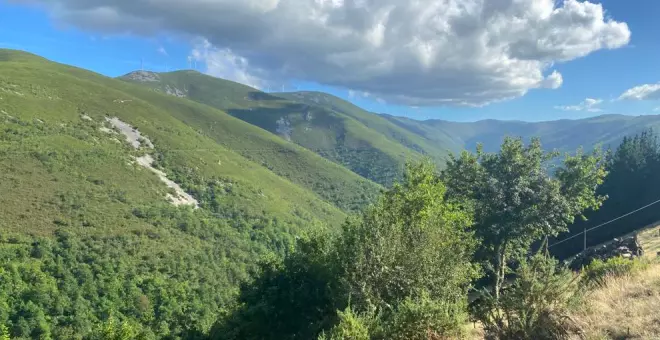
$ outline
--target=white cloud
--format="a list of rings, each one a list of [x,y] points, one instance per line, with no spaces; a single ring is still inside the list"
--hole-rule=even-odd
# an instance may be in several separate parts
[[[158,53],[165,56],[168,56],[168,52],[167,51],[163,46],[159,46],[159,48],[157,50]]]
[[[626,24],[606,17],[603,5],[577,0],[330,0],[93,0],[32,0],[44,4],[57,19],[86,28],[105,32],[151,35],[168,32],[207,39],[212,45],[208,51],[230,51],[236,63],[250,65],[248,76],[258,69],[258,79],[277,80],[299,79],[365,92],[393,103],[413,105],[479,105],[522,96],[530,90],[539,88],[554,89],[562,85],[563,78],[552,65],[583,57],[597,50],[618,48],[629,44],[630,32]]]
[[[563,78],[561,74],[555,70],[547,77],[542,82],[540,87],[551,89],[555,89],[559,88],[562,84],[563,82]]]
[[[602,108],[596,107],[604,101],[601,99],[587,98],[580,103],[576,105],[562,106],[555,106],[556,109],[567,111],[577,111],[598,112],[602,112]]]
[[[349,98],[369,98],[371,93],[358,91],[353,90],[348,90],[348,94]]]
[[[660,107],[657,107],[653,109],[653,112],[660,112]]]
[[[658,84],[645,84],[631,88],[624,92],[619,98],[619,100],[656,100],[660,99],[660,83]]]
[[[213,76],[230,80],[250,86],[259,89],[265,89],[268,83],[255,74],[259,71],[251,68],[247,59],[235,54],[229,49],[218,49],[205,40],[197,42],[188,59],[189,61],[194,62],[201,61],[205,66],[205,72]]]

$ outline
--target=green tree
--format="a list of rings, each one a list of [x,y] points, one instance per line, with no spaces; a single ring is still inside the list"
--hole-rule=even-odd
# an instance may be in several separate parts
[[[396,185],[382,196],[380,200],[360,217],[347,222],[338,241],[337,254],[342,279],[345,283],[353,306],[357,312],[362,313],[376,311],[386,323],[405,307],[404,302],[409,305],[416,301],[424,300],[419,308],[432,307],[435,315],[445,320],[423,326],[430,327],[442,325],[443,329],[430,329],[440,334],[455,331],[464,319],[468,285],[476,275],[475,267],[470,262],[475,244],[471,233],[467,231],[472,222],[467,214],[456,205],[445,201],[445,187],[436,173],[436,168],[429,159],[418,164],[408,165],[402,183]],[[428,328],[414,330],[418,332],[428,332]],[[396,334],[387,334],[386,338],[396,338]]]
[[[8,327],[4,325],[0,325],[0,340],[10,340],[10,333]]]
[[[607,194],[608,198],[603,204],[603,208],[596,211],[586,213],[589,222],[578,220],[570,228],[572,235],[581,232],[586,229],[612,220],[655,201],[660,197],[660,145],[657,134],[651,129],[630,137],[625,137],[615,151],[611,153],[607,160],[608,175],[596,193],[603,196]],[[615,221],[596,230],[588,233],[587,241],[589,246],[605,242],[660,220],[660,214],[657,208],[650,207]],[[561,257],[569,257],[582,250],[582,238],[575,238],[575,242],[569,241],[553,249],[554,254]]]
[[[338,279],[329,255],[330,240],[326,237],[307,237],[298,240],[296,249],[283,260],[272,256],[262,261],[259,274],[255,280],[241,289],[238,306],[216,324],[211,331],[210,339],[313,339],[324,329],[331,327],[336,318],[335,311],[339,308],[343,308],[344,302],[340,297]]]
[[[457,333],[467,316],[467,291],[477,272],[470,262],[475,244],[473,237],[467,230],[471,223],[470,217],[456,205],[445,201],[445,188],[430,161],[407,166],[404,181],[382,195],[379,201],[358,217],[349,218],[338,235],[327,234],[300,240],[296,250],[284,259],[265,262],[258,277],[240,291],[239,306],[213,328],[211,339],[313,339],[324,332],[332,339],[345,336],[357,339],[423,339],[429,332],[442,336]]]
[[[476,258],[490,271],[496,300],[498,300],[511,262],[527,255],[532,244],[544,237],[555,236],[567,230],[567,226],[587,209],[597,209],[606,198],[601,195],[596,195],[595,191],[606,175],[602,154],[599,149],[588,155],[579,149],[574,156],[566,155],[562,166],[555,169],[554,176],[548,173],[549,166],[559,153],[554,152],[544,152],[539,139],[534,139],[526,146],[521,138],[508,138],[504,140],[499,153],[484,153],[480,145],[475,155],[464,151],[459,157],[451,158],[442,176],[448,187],[447,194],[450,200],[468,201],[467,207],[474,212],[474,230],[479,242]]]

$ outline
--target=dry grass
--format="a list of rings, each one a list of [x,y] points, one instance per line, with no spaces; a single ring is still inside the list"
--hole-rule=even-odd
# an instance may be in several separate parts
[[[574,317],[582,328],[586,339],[660,339],[660,264],[654,262],[649,268],[631,276],[607,279],[604,286],[589,293],[585,299],[585,303],[575,312]]]
[[[639,242],[641,243],[645,253],[645,256],[653,258],[657,257],[660,251],[660,226],[656,226],[642,231],[638,234]]]
[[[461,340],[483,340],[485,335],[484,332],[482,325],[480,323],[476,322],[477,323],[470,323],[465,325],[465,337]]]

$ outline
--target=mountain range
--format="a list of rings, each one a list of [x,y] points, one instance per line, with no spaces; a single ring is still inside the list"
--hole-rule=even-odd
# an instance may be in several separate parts
[[[119,152],[122,146],[107,142],[117,138],[90,128],[106,124],[106,118],[114,117],[139,130],[154,141],[153,157],[161,170],[189,188],[206,185],[210,180],[225,181],[245,188],[245,193],[226,196],[227,203],[256,216],[266,213],[290,217],[290,211],[303,210],[323,221],[341,219],[345,213],[358,210],[373,199],[383,187],[389,186],[401,176],[405,163],[426,156],[436,161],[441,168],[449,154],[474,149],[478,143],[483,143],[485,151],[497,151],[504,136],[540,137],[545,148],[569,152],[581,146],[589,149],[596,145],[617,146],[623,137],[660,124],[660,116],[639,116],[607,115],[578,120],[562,120],[537,123],[489,120],[467,123],[438,120],[419,120],[369,112],[338,97],[318,92],[266,93],[251,87],[188,70],[164,73],[138,71],[113,79],[88,71],[56,63],[24,52],[0,49],[0,111],[5,117],[5,133],[17,134],[11,124],[35,124],[39,136],[24,140],[20,145],[6,144],[7,152],[16,152],[29,164],[31,149],[40,145],[75,153],[81,150],[112,149]],[[108,177],[132,178],[134,169],[119,169],[114,165],[115,174]],[[100,169],[77,170],[89,177],[100,176]],[[22,126],[23,134],[31,136],[33,128]],[[20,210],[10,209],[11,214],[21,214]],[[26,140],[33,140],[35,144],[29,147]]]
[[[158,314],[143,317],[152,329],[185,337],[184,329],[208,330],[222,308],[231,302],[239,288],[257,269],[257,259],[274,254],[287,254],[298,236],[324,229],[335,230],[353,213],[365,207],[403,175],[405,163],[430,156],[441,168],[449,155],[483,143],[485,151],[496,151],[505,135],[540,138],[546,148],[569,152],[579,147],[616,146],[623,137],[660,124],[660,116],[609,116],[535,123],[491,120],[467,123],[432,120],[423,121],[369,112],[340,98],[320,92],[269,93],[190,70],[162,73],[138,71],[116,78],[57,63],[26,52],[0,49],[0,193],[0,258],[14,267],[0,267],[0,273],[15,273],[14,283],[0,290],[29,287],[34,277],[48,277],[85,288],[84,306],[79,291],[45,280],[44,289],[59,290],[63,300],[51,301],[31,291],[16,291],[6,296],[27,296],[50,315],[59,315],[60,335],[90,333],[90,325],[107,316],[111,304],[123,315],[137,315],[145,303]],[[30,327],[25,325],[25,337],[35,336]],[[77,322],[61,321],[76,313]],[[177,301],[176,308],[169,304],[170,298]],[[22,310],[22,305],[11,306],[12,310]],[[27,300],[17,297],[17,305]]]
[[[137,71],[119,78],[123,80],[144,85],[157,92],[180,96],[213,107],[301,146],[345,167],[362,176],[383,185],[389,185],[400,175],[406,160],[414,160],[424,156],[432,157],[441,168],[450,153],[457,153],[463,150],[474,150],[477,144],[482,143],[486,152],[496,152],[505,136],[522,137],[527,140],[533,137],[540,137],[545,148],[566,152],[573,151],[579,147],[590,149],[598,145],[605,148],[617,146],[625,136],[633,135],[644,129],[657,128],[660,124],[660,115],[630,116],[609,114],[584,119],[537,122],[486,120],[474,122],[454,122],[436,119],[420,120],[370,112],[336,96],[320,92],[303,91],[299,92],[267,93],[230,81],[212,77],[191,71],[160,73]]]

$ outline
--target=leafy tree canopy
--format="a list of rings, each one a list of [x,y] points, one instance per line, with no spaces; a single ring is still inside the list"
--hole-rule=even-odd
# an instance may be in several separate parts
[[[548,170],[553,160],[558,156],[558,152],[544,152],[539,139],[534,139],[526,146],[521,138],[505,138],[499,153],[484,153],[480,145],[475,154],[464,152],[457,157],[452,157],[442,175],[447,184],[447,197],[453,201],[467,201],[474,214],[474,231],[479,241],[476,259],[493,273],[495,294],[499,294],[511,260],[527,254],[532,244],[545,236],[555,236],[567,230],[567,226],[588,209],[597,209],[607,197],[596,194],[596,190],[607,174],[600,149],[586,155],[580,148],[573,156],[566,155],[562,165],[556,169],[552,177]]]

